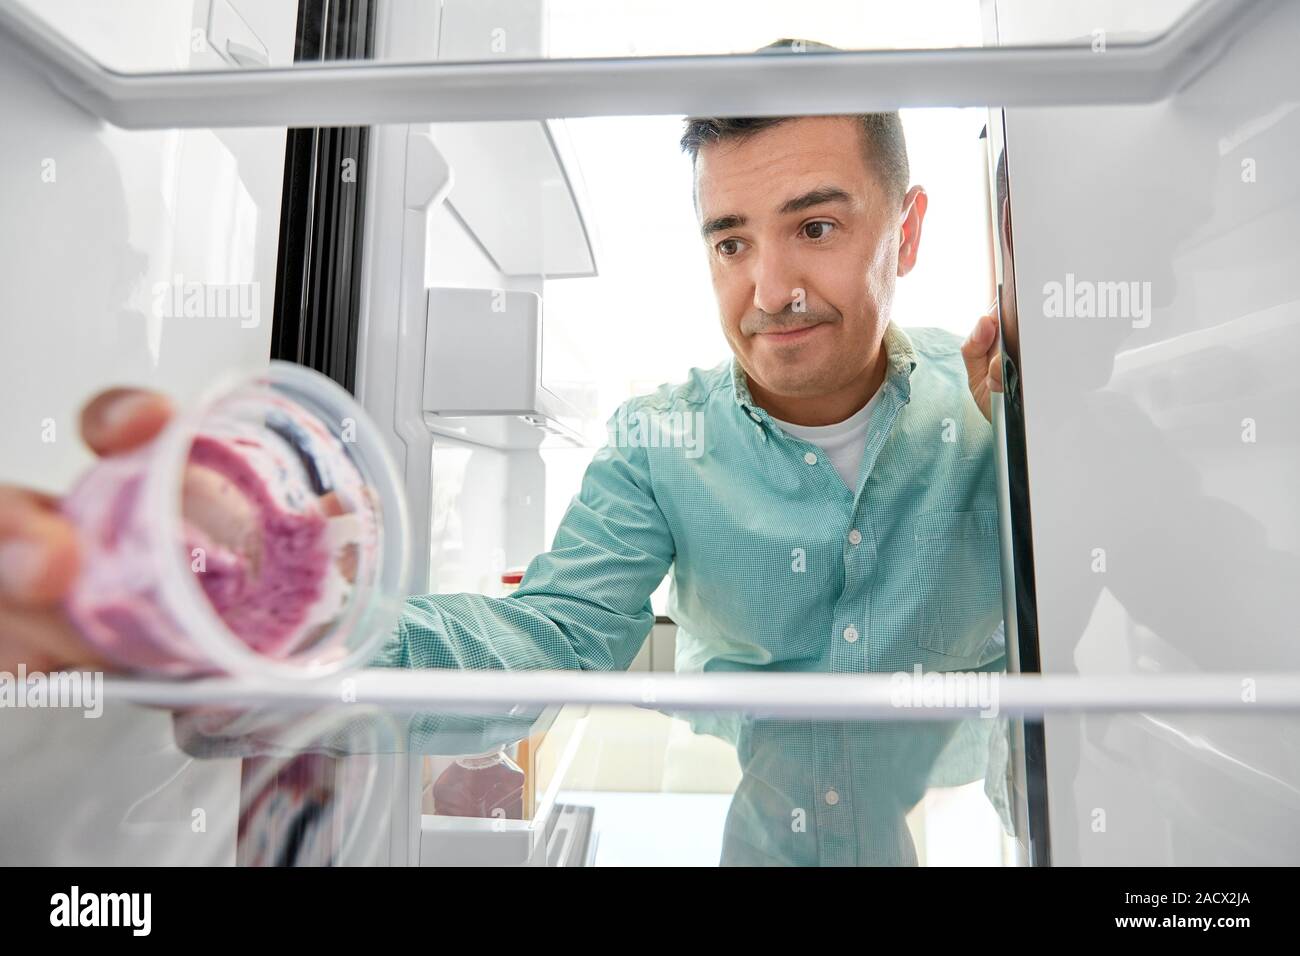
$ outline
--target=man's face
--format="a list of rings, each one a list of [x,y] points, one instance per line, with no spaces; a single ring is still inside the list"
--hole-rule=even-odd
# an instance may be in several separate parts
[[[859,120],[848,117],[811,117],[787,121],[747,137],[710,144],[699,151],[696,167],[697,205],[725,336],[751,379],[772,394],[798,399],[828,395],[858,383],[874,362],[890,312],[895,276],[905,274],[914,263],[925,202],[924,192],[915,187],[903,201],[889,196],[867,163]]]

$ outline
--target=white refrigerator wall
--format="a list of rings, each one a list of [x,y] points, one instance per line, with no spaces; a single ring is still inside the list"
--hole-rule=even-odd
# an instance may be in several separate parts
[[[413,523],[412,593],[501,592],[500,572],[545,550],[545,468],[535,450],[507,451],[439,435],[430,438],[421,416],[427,288],[443,286],[543,293],[541,275],[507,275],[453,204],[468,208],[495,201],[490,183],[473,186],[475,169],[455,169],[434,146],[436,128],[427,124],[374,126],[368,191],[357,396],[386,433],[406,482]],[[475,45],[497,28],[506,29],[514,50],[538,51],[545,43],[536,5],[462,0],[439,3],[402,0],[380,5],[375,38],[375,59],[427,61],[481,54]],[[489,368],[492,355],[475,357]]]
[[[433,440],[429,591],[444,593],[466,591],[495,595],[501,592],[500,574],[506,567],[525,563],[549,545],[544,539],[545,469],[536,450],[502,450],[438,435]],[[543,293],[541,276],[508,277],[501,272],[462,221],[443,203],[430,208],[425,268],[425,288],[440,286],[494,289]],[[486,375],[494,357],[479,356]],[[426,590],[416,581],[415,591]]]
[[[109,385],[139,385],[166,391],[183,403],[192,399],[224,370],[264,368],[269,356],[285,142],[284,129],[129,132],[114,129],[73,107],[0,40],[0,205],[6,227],[0,231],[0,382],[4,382],[5,414],[0,420],[0,479],[61,493],[92,460],[78,436],[78,410],[89,397]],[[7,710],[0,740],[0,762],[14,769],[0,789],[0,819],[61,821],[59,828],[7,826],[0,832],[0,861],[7,863],[94,863],[147,864],[233,862],[239,775],[238,760],[192,760],[174,746],[171,714],[156,709],[115,707],[97,719],[84,719],[80,710]],[[137,22],[113,23],[113,53],[127,63],[143,61],[158,38],[157,10],[119,7],[123,17],[138,10]],[[291,5],[251,6],[247,16],[278,57],[292,59],[295,12]],[[59,4],[60,27],[79,41],[103,47],[105,37],[95,1]],[[189,16],[200,16],[202,4],[178,4],[171,28],[188,38]],[[249,307],[210,310],[198,288],[235,292],[221,301]],[[194,829],[195,810],[203,811],[203,830]]]
[[[1300,186],[1294,166],[1300,151],[1300,64],[1294,54],[1300,6],[1280,3],[1227,50],[1223,59],[1168,101],[1151,106],[1007,110],[1006,125],[1040,639],[1044,672],[1093,674],[1222,671],[1257,677],[1300,667],[1294,596],[1300,577],[1300,392],[1294,371],[1300,358]],[[1300,726],[1295,716],[1154,716],[1054,715],[1045,722],[1052,861],[1057,864],[1238,864],[1290,862],[1300,841],[1300,786],[1295,763]],[[1014,36],[1024,4],[999,4],[999,28]],[[1122,282],[1131,298],[1126,309],[1115,285]]]

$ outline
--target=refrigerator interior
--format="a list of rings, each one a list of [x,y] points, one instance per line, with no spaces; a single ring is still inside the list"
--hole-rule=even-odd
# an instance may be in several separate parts
[[[294,73],[299,2],[4,0],[0,7],[0,129],[4,230],[0,370],[9,412],[0,422],[0,479],[59,494],[92,460],[77,436],[79,407],[101,388],[131,382],[192,402],[222,370],[262,368],[275,349],[289,128],[366,126],[352,386],[398,459],[416,532],[410,593],[505,592],[501,576],[546,549],[618,402],[727,358],[690,198],[691,168],[676,146],[682,115],[714,94],[726,105],[794,90],[676,92],[634,72],[637,59],[747,52],[781,35],[825,39],[848,51],[934,53],[899,74],[937,80],[897,89],[917,181],[931,191],[925,256],[894,301],[900,325],[938,325],[963,335],[992,298],[1001,300],[1003,341],[1016,353],[1022,394],[999,450],[1030,496],[1003,501],[1006,631],[1027,671],[1092,678],[1235,674],[1244,698],[1297,666],[1290,592],[1300,575],[1297,390],[1300,188],[1288,171],[1300,147],[1300,68],[1291,52],[1300,10],[1291,3],[939,1],[919,4],[731,4],[376,0],[356,6],[374,32],[371,60],[334,63],[335,72],[374,69],[336,107],[284,87],[280,122],[230,122],[268,108],[220,80]],[[92,721],[73,710],[6,711],[0,746],[16,772],[0,793],[0,861],[56,863],[717,864],[726,832],[773,813],[725,740],[692,732],[681,711],[645,702],[641,679],[672,682],[674,625],[660,616],[612,705],[590,699],[593,674],[568,674],[550,706],[419,708],[380,693],[367,708],[114,704]],[[986,762],[935,781],[885,781],[861,764],[839,790],[905,819],[911,844],[878,848],[882,859],[905,865],[1294,863],[1300,724],[1295,711],[1142,710],[997,720]],[[409,65],[475,70],[628,57],[627,81],[598,76],[498,106],[448,72],[428,104],[380,85]],[[1061,55],[1061,103],[974,99],[943,55],[994,48]],[[434,786],[463,757],[503,746],[524,777],[519,817],[478,819],[437,813]],[[1108,70],[1206,18],[1232,22],[1163,96],[1107,84]],[[794,859],[827,807],[812,791],[786,795],[805,812],[753,851]],[[108,71],[102,87],[80,95],[48,62],[66,47]],[[1087,69],[1064,53],[1091,55],[1104,103],[1087,102]],[[1003,226],[994,182],[1001,149],[1011,210]],[[212,289],[233,291],[222,310],[188,305]],[[898,735],[925,739],[937,725],[899,721]],[[850,741],[864,717],[827,717]],[[982,717],[951,725],[952,734],[990,732]],[[302,333],[325,335],[322,316],[306,313]],[[734,712],[717,705],[702,710],[723,724]],[[324,807],[308,829],[294,814]]]

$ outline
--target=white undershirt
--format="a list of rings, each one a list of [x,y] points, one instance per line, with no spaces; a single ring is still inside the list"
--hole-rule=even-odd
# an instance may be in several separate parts
[[[837,472],[851,491],[855,491],[867,439],[869,422],[880,395],[879,389],[864,407],[843,421],[825,426],[803,426],[772,419],[781,429],[792,436],[816,445],[825,452]]]

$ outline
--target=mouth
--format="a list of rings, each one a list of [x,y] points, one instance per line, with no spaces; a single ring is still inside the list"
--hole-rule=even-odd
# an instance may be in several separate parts
[[[758,334],[775,343],[784,344],[797,342],[809,337],[818,329],[822,328],[826,323],[822,322],[792,330],[763,332]]]

